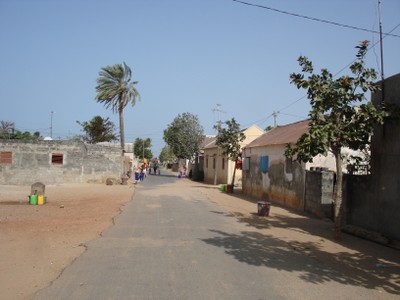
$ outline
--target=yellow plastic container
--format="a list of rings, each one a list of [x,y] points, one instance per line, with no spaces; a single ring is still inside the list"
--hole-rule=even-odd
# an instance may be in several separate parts
[[[38,195],[37,205],[38,204],[39,205],[43,205],[44,203],[44,195]]]

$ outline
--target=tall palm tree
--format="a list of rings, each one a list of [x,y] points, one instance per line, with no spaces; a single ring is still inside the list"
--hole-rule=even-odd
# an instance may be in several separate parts
[[[10,133],[14,133],[15,127],[15,126],[14,122],[4,121],[0,121],[0,135],[3,136],[10,136]]]
[[[124,61],[123,65],[119,64],[102,68],[97,79],[97,83],[96,90],[97,94],[95,99],[99,102],[104,104],[107,109],[111,108],[113,112],[119,114],[120,139],[122,152],[124,149],[125,144],[124,137],[124,121],[123,110],[130,102],[134,107],[137,99],[140,100],[140,95],[134,86],[139,82],[135,81],[131,82],[132,72],[129,66],[127,66]]]

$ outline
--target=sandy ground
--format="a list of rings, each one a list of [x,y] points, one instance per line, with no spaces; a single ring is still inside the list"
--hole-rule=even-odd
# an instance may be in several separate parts
[[[109,186],[97,184],[86,184],[47,186],[46,191],[48,202],[44,205],[28,205],[28,195],[31,187],[11,186],[0,186],[0,290],[2,299],[29,299],[37,291],[47,286],[58,277],[64,268],[73,262],[85,249],[85,242],[99,237],[104,230],[113,224],[113,218],[120,213],[124,204],[134,198],[135,187],[129,181],[128,185],[119,185]],[[366,287],[382,299],[400,299],[400,251],[383,246],[345,234],[340,242],[333,240],[332,222],[317,219],[273,205],[269,217],[261,217],[257,215],[257,200],[245,198],[239,193],[231,194],[221,193],[216,186],[193,182],[185,178],[185,183],[198,192],[205,195],[211,201],[219,205],[233,217],[261,234],[271,236],[286,244],[294,250],[322,262],[331,268],[340,270],[337,280]],[[324,278],[320,278],[321,282],[332,280],[332,275],[328,272]]]
[[[31,187],[11,186],[0,186],[0,290],[2,299],[29,299],[36,291],[49,285],[61,272],[68,265],[85,250],[84,243],[97,237],[107,228],[112,225],[113,219],[120,211],[121,207],[132,198],[134,191],[133,185],[117,185],[109,186],[97,184],[70,184],[46,186],[47,203],[43,205],[28,205],[28,197]]]

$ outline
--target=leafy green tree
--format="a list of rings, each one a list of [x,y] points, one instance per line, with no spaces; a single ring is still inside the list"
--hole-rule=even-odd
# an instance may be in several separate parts
[[[13,122],[5,121],[0,121],[0,139],[8,139],[29,140],[33,141],[42,139],[40,132],[34,132],[33,134],[28,131],[22,132],[16,129],[15,130],[15,126]]]
[[[22,132],[18,130],[14,130],[14,132],[10,134],[8,134],[0,135],[0,138],[7,139],[16,139],[20,140],[33,141],[40,140],[43,138],[40,136],[40,132],[34,132],[33,134],[28,131],[26,131]]]
[[[197,116],[187,112],[181,115],[179,114],[168,127],[164,131],[164,140],[171,149],[173,153],[177,158],[182,159],[190,159],[199,152],[199,149],[204,137],[203,128],[200,124]]]
[[[153,154],[151,150],[150,149],[152,145],[151,140],[150,138],[144,139],[137,138],[134,143],[134,155],[142,159],[144,158],[149,160],[153,158]]]
[[[177,158],[176,157],[173,153],[170,147],[168,146],[166,146],[162,148],[159,158],[161,162],[172,162],[176,161]]]
[[[315,74],[312,63],[302,55],[298,60],[303,72],[290,74],[291,81],[296,87],[306,89],[311,106],[309,132],[300,138],[294,147],[287,146],[286,155],[290,157],[297,155],[297,159],[304,162],[310,161],[318,154],[326,155],[330,151],[336,159],[336,182],[333,199],[334,203],[335,231],[335,237],[340,238],[343,211],[342,188],[342,180],[343,180],[341,151],[344,146],[354,150],[362,150],[369,142],[369,138],[373,130],[373,126],[377,124],[383,124],[384,120],[388,115],[388,110],[384,107],[376,107],[370,101],[366,101],[365,95],[366,91],[376,92],[379,88],[374,82],[376,75],[375,70],[365,68],[365,58],[368,48],[368,40],[355,47],[358,49],[355,62],[350,66],[351,76],[346,75],[336,79],[327,69],[322,69],[320,74]],[[309,74],[307,78],[303,74]]]
[[[222,149],[223,155],[227,157],[231,160],[235,162],[235,166],[239,158],[241,157],[241,147],[240,143],[245,139],[245,135],[240,128],[240,124],[236,122],[237,121],[233,118],[225,122],[226,127],[224,127],[219,124],[214,126],[218,131],[216,138],[216,145]],[[234,168],[231,185],[233,186],[235,178],[236,171],[236,167]]]
[[[78,124],[82,126],[82,130],[85,134],[82,136],[82,140],[91,144],[102,142],[109,142],[114,141],[118,139],[115,133],[115,124],[107,118],[104,119],[100,116],[95,116],[89,121],[82,122],[76,121]]]
[[[130,103],[134,106],[137,99],[140,99],[140,95],[134,86],[139,82],[135,81],[131,82],[132,74],[130,67],[123,63],[123,65],[119,64],[102,68],[97,79],[96,93],[97,92],[96,98],[97,102],[103,103],[107,109],[111,108],[113,112],[119,114],[119,124],[121,148],[123,150],[125,145],[124,124],[124,119],[123,112],[126,106]]]

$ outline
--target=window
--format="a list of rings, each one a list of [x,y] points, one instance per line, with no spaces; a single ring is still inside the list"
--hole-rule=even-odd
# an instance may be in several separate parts
[[[222,168],[224,171],[225,167],[225,159],[223,156],[222,161]]]
[[[208,168],[208,165],[209,157],[210,156],[206,155],[206,168]]]
[[[63,154],[53,153],[51,159],[51,164],[56,165],[63,165]]]
[[[217,168],[216,167],[216,158],[214,155],[213,160],[213,169]]]
[[[12,164],[12,152],[0,152],[0,164]]]

